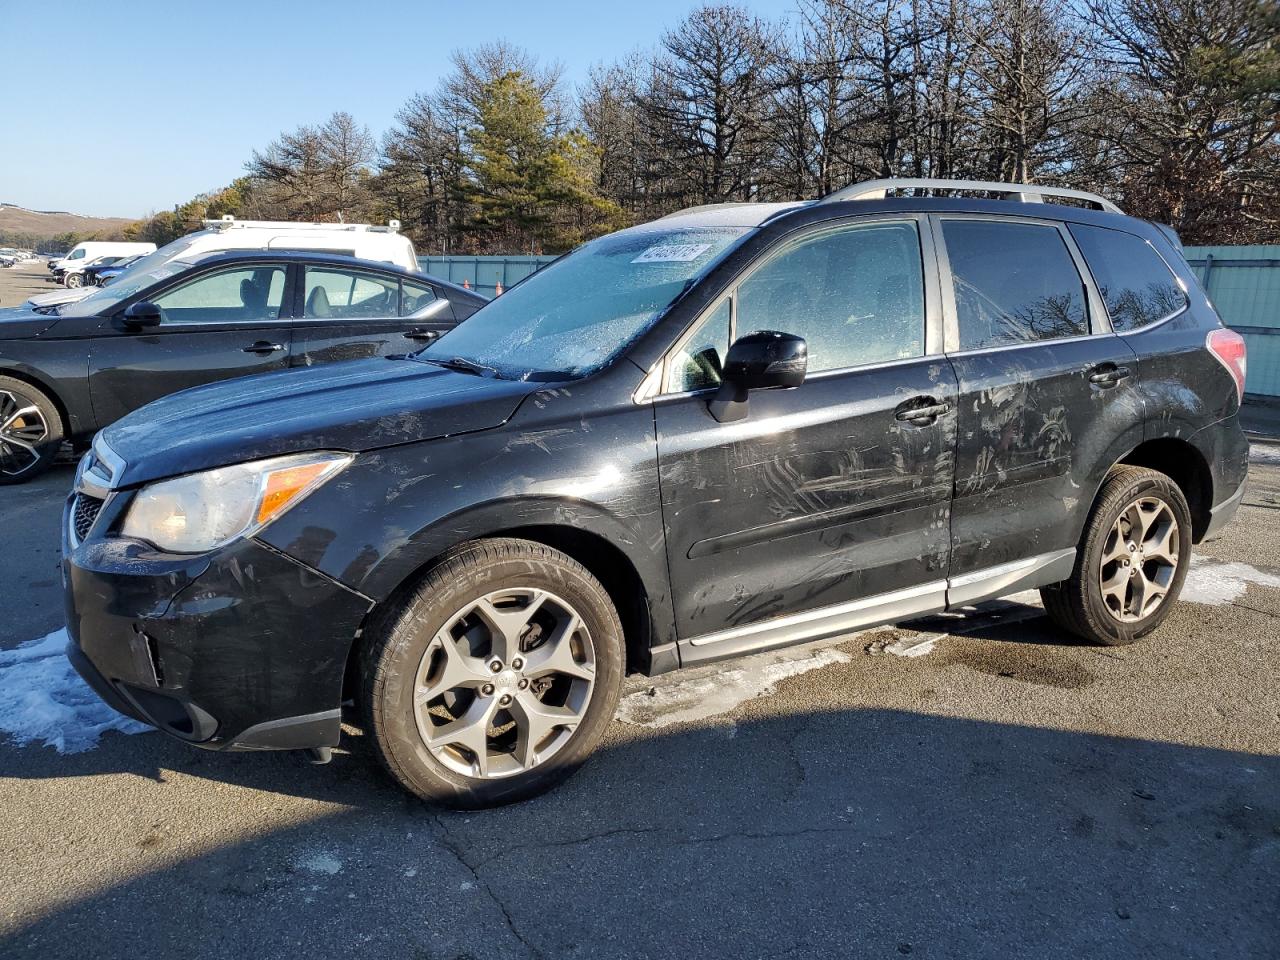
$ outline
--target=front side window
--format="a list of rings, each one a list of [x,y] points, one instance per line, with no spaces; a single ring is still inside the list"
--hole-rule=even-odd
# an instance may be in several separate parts
[[[961,351],[1086,335],[1089,331],[1083,283],[1059,229],[1050,225],[983,220],[944,219],[942,228],[952,275]]]
[[[717,386],[721,381],[723,362],[728,352],[730,333],[731,301],[726,298],[720,305],[700,321],[678,349],[668,358],[666,393],[679,393]]]
[[[70,260],[83,259],[86,255],[86,250],[82,249],[76,249],[66,258]]]
[[[309,319],[361,319],[395,317],[398,312],[399,285],[396,279],[350,270],[307,267],[306,272],[305,297],[303,317]]]
[[[1167,265],[1147,241],[1131,234],[1106,228],[1074,224],[1069,228],[1081,251],[1106,305],[1113,329],[1117,331],[1130,331],[1167,317],[1187,306],[1186,295]]]
[[[743,281],[737,291],[736,336],[759,330],[777,330],[806,338],[811,373],[923,356],[925,320],[921,249],[915,221],[850,225],[804,238],[779,253]]]
[[[437,299],[434,289],[426,284],[415,283],[410,281],[403,281],[400,316],[405,317],[411,316],[430,306]]]
[[[653,324],[679,296],[708,271],[751,228],[739,227],[661,227],[661,221],[652,226],[620,232],[591,241],[532,275],[486,305],[432,346],[414,356],[424,361],[447,363],[457,357],[482,365],[500,378],[548,381],[576,379],[588,375],[607,365]]]
[[[283,299],[286,271],[283,266],[256,265],[249,267],[221,271],[206,275],[156,297],[153,301],[161,308],[164,324],[200,323],[207,324],[260,322],[279,318]]]

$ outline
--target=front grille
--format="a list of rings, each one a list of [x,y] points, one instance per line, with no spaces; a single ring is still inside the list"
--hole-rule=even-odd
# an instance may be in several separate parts
[[[75,542],[80,543],[87,537],[103,506],[104,500],[82,493],[77,493],[74,503],[71,522]]]

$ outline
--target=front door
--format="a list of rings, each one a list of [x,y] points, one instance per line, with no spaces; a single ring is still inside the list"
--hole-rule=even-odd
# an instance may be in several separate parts
[[[1097,296],[1088,288],[1072,238],[1059,223],[998,217],[943,216],[935,219],[943,242],[943,286],[948,315],[948,352],[959,382],[959,420],[952,553],[953,603],[969,603],[1004,589],[999,570],[1013,568],[1010,575],[1050,582],[1070,574],[1076,541],[1101,477],[1119,455],[1142,439],[1143,406],[1135,388],[1137,371],[1134,354],[1121,338],[1111,333]]]
[[[941,349],[936,282],[924,265],[933,261],[920,221],[909,218],[854,223],[812,231],[777,250],[700,319],[668,358],[663,374],[665,395],[655,401],[663,513],[677,624],[686,663],[848,630],[859,623],[942,608],[947,572],[955,429],[955,380]],[[746,420],[721,424],[708,413],[708,401],[719,379],[720,364],[731,339],[764,328],[804,336],[809,348],[808,376],[798,389],[752,392]]]
[[[430,284],[404,281],[393,275],[334,266],[306,266],[302,290],[302,306],[295,327],[293,364],[300,365],[408,353],[425,347],[455,324],[449,299],[437,296]]]
[[[107,320],[90,348],[89,386],[96,423],[101,428],[148,402],[182,389],[219,380],[286,368],[290,350],[290,322],[284,308],[288,269],[284,264],[257,263],[213,271],[177,285],[152,298],[162,311],[160,325],[142,330],[128,330],[119,318]]]

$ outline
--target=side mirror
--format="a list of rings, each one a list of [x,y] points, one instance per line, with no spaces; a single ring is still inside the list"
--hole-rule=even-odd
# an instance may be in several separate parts
[[[124,311],[123,318],[125,325],[132,329],[139,329],[157,326],[161,323],[162,315],[160,306],[152,302],[144,300],[133,304]]]
[[[802,337],[775,331],[757,331],[741,337],[732,344],[723,367],[722,381],[715,397],[709,404],[709,412],[719,422],[730,422],[744,419],[747,413],[747,397],[750,390],[797,387],[803,383],[807,369],[807,343]]]

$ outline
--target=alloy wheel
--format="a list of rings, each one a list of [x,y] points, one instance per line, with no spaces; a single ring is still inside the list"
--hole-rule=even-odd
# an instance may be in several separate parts
[[[1177,571],[1179,559],[1179,527],[1172,509],[1163,500],[1153,497],[1143,497],[1132,502],[1119,514],[1104,544],[1099,573],[1099,583],[1104,604],[1115,619],[1128,623],[1140,621],[1152,614],[1165,600]]]
[[[565,600],[543,589],[522,588],[490,592],[456,612],[433,638],[420,663],[415,681],[414,706],[418,731],[429,752],[448,769],[472,778],[495,779],[519,774],[547,761],[568,743],[591,702],[595,678],[595,655],[591,635],[579,613]]]
[[[41,454],[37,446],[49,436],[49,428],[39,408],[21,396],[5,391],[0,391],[0,474],[17,477],[41,464]]]

